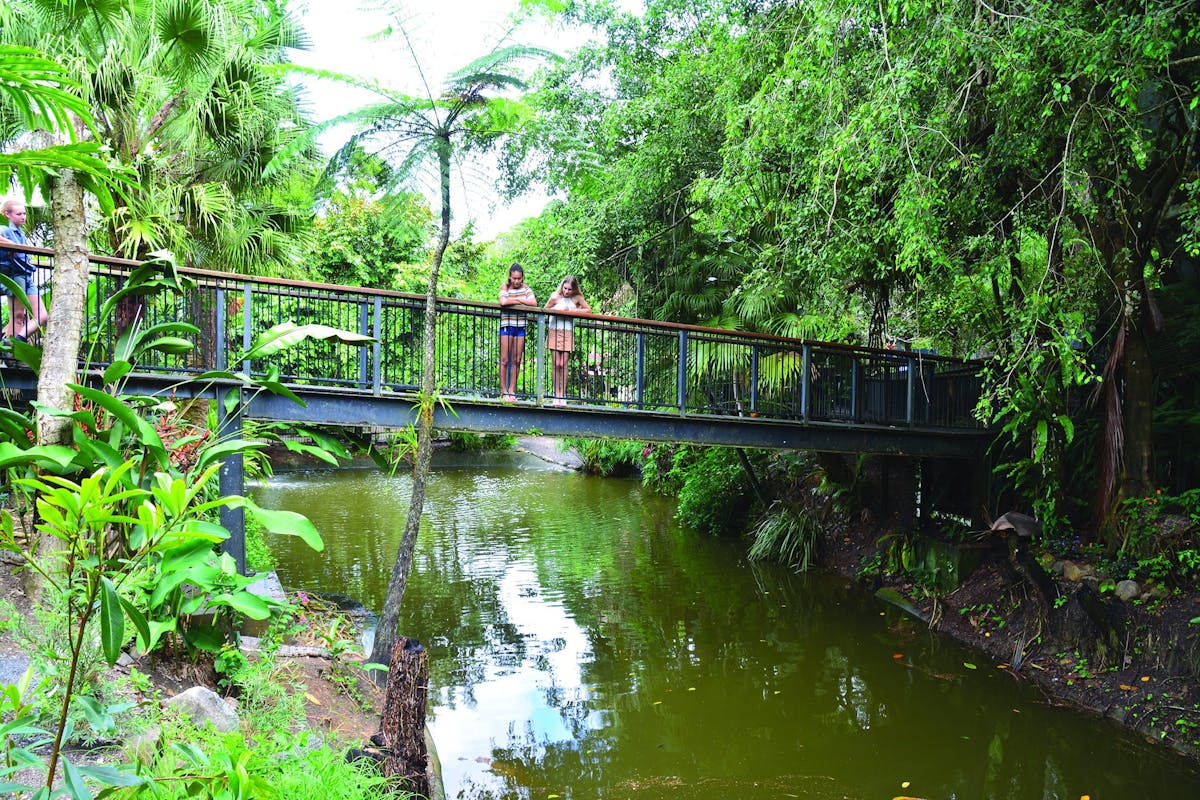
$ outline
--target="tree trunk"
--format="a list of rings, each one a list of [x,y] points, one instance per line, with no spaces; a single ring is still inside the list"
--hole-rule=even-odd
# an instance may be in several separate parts
[[[417,424],[418,444],[413,469],[412,493],[404,530],[390,578],[384,604],[380,616],[370,660],[375,663],[383,663],[389,658],[398,633],[398,620],[420,525],[432,453],[433,429],[433,410],[436,399],[436,301],[439,271],[448,245],[450,232],[450,141],[447,137],[439,140],[438,147],[442,202],[439,241],[434,256],[426,299],[422,384]]]
[[[86,221],[83,192],[71,170],[64,170],[54,183],[52,206],[55,255],[52,280],[54,289],[49,319],[43,335],[43,351],[38,380],[38,402],[50,407],[71,410],[75,394],[65,385],[77,380],[79,344],[88,279],[88,263],[86,241]],[[70,444],[72,420],[37,412],[37,444]],[[36,550],[42,560],[61,546],[59,541],[48,533],[37,538]],[[44,588],[44,580],[31,570],[24,588],[29,597],[40,597]]]
[[[43,351],[38,383],[38,401],[44,405],[64,410],[72,410],[74,393],[66,387],[67,382],[76,382],[81,333],[88,279],[87,229],[83,191],[70,170],[65,170],[55,182],[52,205],[55,257],[52,282],[53,288],[52,307],[43,340]],[[38,412],[37,422],[39,444],[68,444],[71,439],[71,420]]]
[[[399,637],[391,653],[381,724],[382,742],[386,754],[382,764],[382,773],[390,779],[402,779],[404,789],[419,797],[429,797],[428,757],[424,734],[429,673],[427,651],[417,640]]]
[[[1154,375],[1144,321],[1140,320],[1126,336],[1123,370],[1124,386],[1123,428],[1125,432],[1124,441],[1124,497],[1135,497],[1150,491],[1155,484],[1152,446],[1154,391]]]

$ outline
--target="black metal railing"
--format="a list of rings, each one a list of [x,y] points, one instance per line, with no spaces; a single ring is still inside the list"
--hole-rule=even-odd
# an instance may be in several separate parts
[[[575,345],[568,367],[568,401],[591,408],[662,412],[691,416],[720,415],[779,421],[848,423],[934,429],[982,427],[972,414],[982,390],[978,363],[923,353],[859,347],[592,314],[573,315]],[[424,297],[400,293],[185,269],[195,285],[181,295],[161,294],[123,303],[114,319],[100,319],[100,305],[121,286],[134,262],[94,257],[83,331],[84,351],[92,366],[103,366],[113,358],[119,331],[136,319],[144,326],[183,320],[196,325],[192,351],[182,354],[152,353],[136,367],[141,372],[186,375],[212,369],[242,371],[261,377],[272,367],[283,382],[296,386],[326,387],[373,395],[413,392],[419,387],[424,343]],[[437,304],[436,368],[439,393],[448,399],[499,399],[499,308],[498,304],[442,298]],[[269,364],[239,362],[259,334],[288,319],[297,324],[316,323],[369,335],[376,340],[365,348],[314,339],[272,357]],[[529,333],[517,387],[519,402],[545,405],[551,394],[551,358],[545,344],[547,327],[555,312],[529,308]],[[44,270],[50,267],[50,252],[37,248],[26,249]]]

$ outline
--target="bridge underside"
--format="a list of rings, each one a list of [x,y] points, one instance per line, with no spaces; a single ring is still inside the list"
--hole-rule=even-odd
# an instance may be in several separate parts
[[[529,401],[505,405],[494,400],[456,400],[453,405],[435,407],[435,426],[439,430],[676,442],[733,447],[804,450],[849,453],[870,453],[958,459],[980,459],[989,437],[983,429],[911,430],[903,427],[830,422],[782,423],[737,416],[698,416],[599,406],[574,405],[555,408],[539,406]],[[410,396],[291,386],[304,405],[282,396],[263,392],[243,398],[247,401],[242,413],[245,417],[299,423],[398,430],[415,420],[415,400]],[[126,393],[178,398],[217,397],[220,391],[236,388],[234,384],[185,382],[156,375],[138,375],[127,378]],[[5,384],[12,389],[34,390],[36,378],[30,373],[7,371]]]
[[[500,404],[493,400],[457,401],[450,407],[437,406],[434,415],[435,427],[441,430],[658,441],[737,447],[806,450],[829,452],[896,454],[909,456],[978,459],[987,443],[983,431],[918,432],[898,427],[812,422],[806,424],[780,423],[734,416],[683,417],[677,414],[576,405],[556,408],[539,407],[532,403]],[[305,407],[275,395],[257,395],[244,410],[247,417],[296,422],[383,428],[400,428],[415,420],[414,400],[406,397],[351,396],[317,391],[301,393]]]

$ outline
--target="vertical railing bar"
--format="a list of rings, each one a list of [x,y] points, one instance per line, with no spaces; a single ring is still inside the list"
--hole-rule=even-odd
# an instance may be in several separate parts
[[[915,383],[914,379],[915,361],[910,357],[906,359],[906,402],[905,421],[907,426],[911,427],[914,421],[915,391]]]
[[[247,353],[252,346],[253,336],[252,303],[253,291],[251,282],[245,281],[243,291],[243,353]],[[251,365],[249,360],[243,360],[242,369],[247,375],[251,374]]]
[[[371,383],[369,354],[366,347],[358,347],[359,376],[357,388],[365,388]],[[360,301],[358,305],[359,313],[359,334],[371,336],[371,315],[372,307],[365,302]]]
[[[800,400],[801,420],[805,423],[809,422],[811,395],[811,346],[806,342],[801,346],[802,360],[802,368]]]
[[[680,329],[678,336],[678,356],[677,361],[678,367],[677,376],[676,399],[680,414],[683,415],[687,413],[686,402],[687,351],[688,333],[686,329]]]
[[[757,344],[751,344],[751,351],[750,397],[750,413],[757,415],[758,411],[758,401],[759,393],[758,389],[759,367],[759,349]]]
[[[545,395],[545,364],[547,325],[547,315],[539,312],[536,317],[537,339],[535,366],[535,401],[539,406],[543,404]]]
[[[214,366],[216,370],[227,370],[227,337],[226,326],[228,322],[224,287],[218,283],[215,289],[214,334],[216,340],[214,344]]]
[[[862,414],[860,407],[861,376],[862,366],[861,359],[858,354],[851,354],[851,394],[850,401],[851,421],[856,422],[861,421]]]
[[[383,372],[382,357],[382,317],[383,309],[382,296],[376,294],[374,298],[373,309],[374,317],[372,329],[372,334],[375,340],[371,346],[371,389],[373,395],[378,396],[382,395],[382,376]]]
[[[645,332],[639,329],[636,335],[635,387],[636,395],[635,397],[636,403],[638,409],[644,409],[645,375],[645,365],[646,349]]]

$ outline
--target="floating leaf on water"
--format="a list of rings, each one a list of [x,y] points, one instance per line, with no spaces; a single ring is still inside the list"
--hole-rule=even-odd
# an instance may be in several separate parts
[[[908,781],[903,781],[901,785],[902,788],[907,789],[912,784]]]
[[[1150,680],[1150,676],[1142,676],[1140,680],[1143,682],[1149,682]]]
[[[892,655],[893,659],[901,659],[905,656],[901,653],[896,653]]]
[[[688,687],[687,691],[692,692],[696,691],[696,688],[694,687]]]
[[[974,664],[970,662],[963,662],[964,666],[969,669],[974,670],[978,669],[978,667]]]
[[[1136,687],[1131,685],[1125,684],[1119,684],[1119,688],[1124,691],[1136,691]]]
[[[662,704],[663,701],[659,700],[661,701],[656,701],[652,704],[656,706]]]

